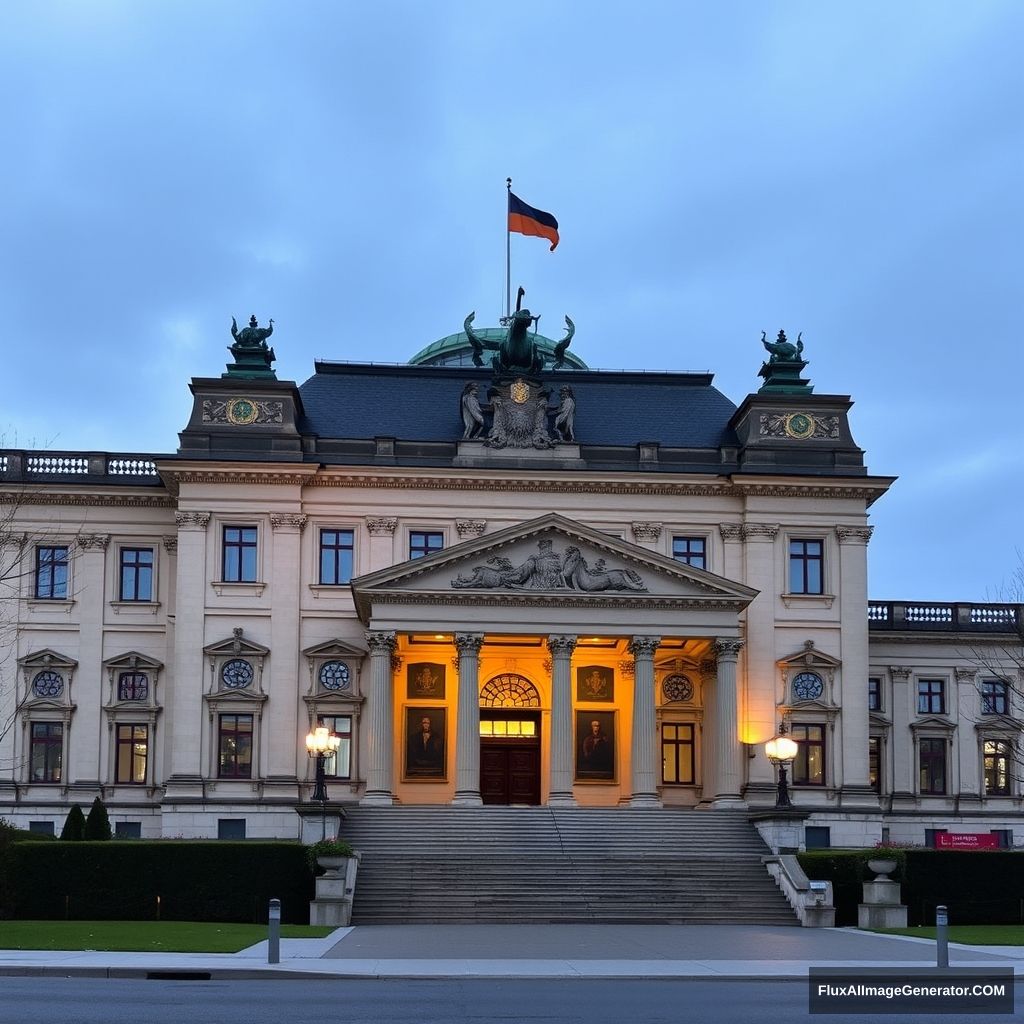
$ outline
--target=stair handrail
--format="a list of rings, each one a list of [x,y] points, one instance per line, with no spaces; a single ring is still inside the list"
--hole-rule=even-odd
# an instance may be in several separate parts
[[[834,927],[835,915],[832,882],[822,880],[809,880],[794,854],[775,854],[762,857],[762,862],[798,917],[803,927]]]

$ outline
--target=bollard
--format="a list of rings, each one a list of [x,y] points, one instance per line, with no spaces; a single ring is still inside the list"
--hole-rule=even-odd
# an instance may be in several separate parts
[[[268,949],[267,960],[268,964],[280,964],[280,938],[281,904],[280,899],[270,899],[268,918]]]
[[[937,968],[948,968],[948,914],[946,905],[938,905],[936,909],[936,944]]]

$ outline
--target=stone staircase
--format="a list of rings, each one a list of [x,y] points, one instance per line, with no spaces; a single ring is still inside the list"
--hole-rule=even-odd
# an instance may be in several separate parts
[[[362,855],[353,911],[353,923],[563,922],[735,924],[798,924],[797,919],[760,860],[769,851],[743,812],[577,808],[572,809],[492,807],[473,808],[398,806],[387,808],[347,808],[342,833]]]

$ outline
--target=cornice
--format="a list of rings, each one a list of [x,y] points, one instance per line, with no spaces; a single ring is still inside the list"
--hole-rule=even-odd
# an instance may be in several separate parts
[[[62,506],[165,508],[174,509],[177,504],[173,497],[165,495],[139,495],[99,494],[92,492],[78,492],[74,493],[46,491],[18,492],[10,492],[0,491],[0,505],[9,505],[22,506],[29,505]]]
[[[411,592],[404,590],[373,590],[370,595],[375,607],[390,600],[407,605],[525,607],[593,608],[597,606],[630,609],[696,609],[741,611],[748,603],[740,599],[722,597],[717,599],[639,594],[633,591],[610,595],[584,594],[574,597],[562,592],[537,593],[504,591],[496,593],[487,593],[476,590],[470,591]]]
[[[312,474],[300,472],[292,468],[288,471],[256,470],[207,469],[201,470],[163,470],[162,475],[177,486],[184,484],[204,484],[302,486],[312,483]]]

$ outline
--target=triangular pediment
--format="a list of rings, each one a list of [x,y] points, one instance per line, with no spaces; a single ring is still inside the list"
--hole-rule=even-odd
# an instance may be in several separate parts
[[[366,649],[336,638],[329,641],[304,649],[301,654],[308,657],[362,658],[366,656]]]
[[[269,654],[269,648],[245,638],[241,628],[235,628],[232,637],[207,645],[203,649],[205,654],[212,657],[223,656],[239,656],[264,657]]]
[[[694,605],[738,612],[758,594],[754,589],[676,561],[553,513],[462,543],[440,552],[363,576],[351,581],[357,610],[365,623],[375,602],[382,599],[423,601],[432,595],[446,603],[491,604],[507,602],[549,605],[565,601],[627,604],[632,608],[653,604]]]

